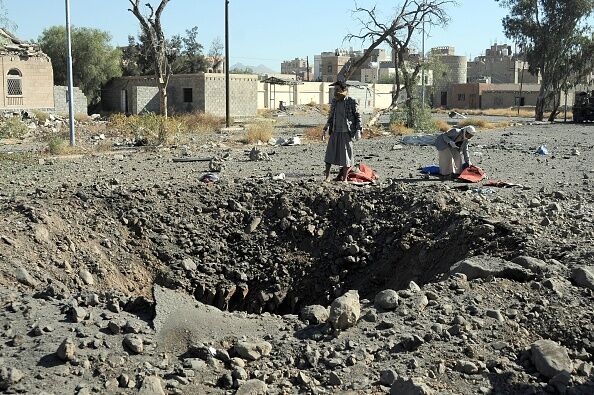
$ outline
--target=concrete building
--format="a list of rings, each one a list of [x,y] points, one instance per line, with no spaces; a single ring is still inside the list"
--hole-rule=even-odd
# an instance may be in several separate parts
[[[322,55],[315,55],[314,58],[314,67],[313,72],[314,74],[313,81],[322,81]]]
[[[308,81],[313,80],[313,72],[312,68],[309,64],[308,58],[295,58],[295,59],[282,62],[281,65],[281,74],[286,74],[295,75],[299,79],[303,81]]]
[[[4,30],[0,28],[0,60],[3,76],[0,80],[0,84],[3,94],[0,103],[0,110],[14,110],[37,109],[48,111],[54,111],[53,69],[50,58],[39,50],[38,46],[20,40]]]
[[[392,83],[395,81],[396,69],[393,67],[372,67],[370,68],[365,68],[361,69],[361,82],[368,83]],[[429,86],[433,85],[433,71],[428,69],[425,73],[425,85]],[[418,77],[417,85],[422,85],[421,76],[420,71]],[[370,66],[377,66],[377,64],[373,64]],[[413,70],[408,69],[412,74]]]
[[[198,74],[171,75],[167,90],[168,94],[168,110],[174,113],[189,112],[203,112],[218,116],[225,116],[225,75],[212,73],[196,73]],[[159,112],[159,96],[154,77],[122,77],[111,80],[102,90],[102,103],[104,111],[120,112],[134,114],[146,112]],[[231,116],[239,117],[246,116],[255,116],[257,108],[258,75],[232,74],[230,80]]]
[[[207,73],[217,73],[221,74],[225,73],[225,57],[217,56],[206,56],[205,59],[207,71]]]
[[[525,83],[529,84],[540,83],[540,79],[538,75],[532,75],[528,70],[528,63],[516,58],[512,51],[512,47],[508,45],[499,45],[495,44],[485,51],[485,55],[480,56],[468,62],[468,69],[467,82],[479,82],[488,81],[492,83],[510,83],[514,84]]]
[[[530,106],[535,106],[537,97],[540,89],[540,84],[502,84],[480,83],[467,83],[463,84],[452,84],[450,99],[447,104],[447,108],[468,109],[495,109]]]
[[[337,49],[333,52],[324,52],[320,55],[321,61],[321,75],[320,80],[324,82],[333,82],[337,80],[338,75],[344,66],[350,60],[355,61],[363,56],[363,51],[359,51],[351,49]],[[386,51],[381,48],[375,48],[365,65],[361,68],[356,70],[350,78],[351,80],[362,81],[361,70],[363,68],[369,68],[370,64],[378,62],[389,62],[390,58]]]
[[[325,56],[322,53],[321,71],[322,75],[321,78],[323,82],[333,82],[337,80],[338,74],[351,58],[350,56],[336,55],[331,55]],[[350,78],[357,80],[360,80],[360,73],[361,73],[360,69],[355,71],[354,75]]]
[[[436,47],[431,49],[431,55],[437,57],[444,66],[443,71],[441,71],[441,75],[435,75],[433,76],[436,82],[435,91],[437,96],[433,98],[433,106],[448,106],[450,89],[453,84],[459,84],[466,83],[467,79],[467,57],[465,56],[455,55],[455,47],[446,46],[441,47]]]
[[[384,82],[388,80],[393,80],[396,73],[396,69],[394,67],[388,68],[374,67],[369,68],[365,68],[361,69],[361,82],[368,83],[379,83],[380,81]],[[377,64],[372,64],[372,66],[380,66]]]

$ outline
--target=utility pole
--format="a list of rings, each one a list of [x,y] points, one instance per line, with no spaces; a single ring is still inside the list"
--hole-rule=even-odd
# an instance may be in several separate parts
[[[229,0],[225,0],[225,74],[226,96],[226,127],[229,128],[230,126],[230,87],[229,64],[229,14],[228,10],[229,4]]]
[[[75,140],[74,115],[73,92],[73,78],[72,55],[71,30],[70,15],[70,0],[65,0],[66,14],[66,24],[67,46],[67,67],[68,89],[68,97],[69,119],[70,141],[70,146],[75,146],[76,141]]]

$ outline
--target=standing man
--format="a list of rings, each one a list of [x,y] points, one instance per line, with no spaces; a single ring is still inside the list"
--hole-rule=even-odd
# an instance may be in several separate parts
[[[325,141],[326,133],[330,134],[325,156],[325,181],[329,181],[330,177],[330,170],[332,165],[336,165],[340,166],[339,174],[336,180],[341,181],[346,181],[349,168],[354,165],[353,141],[361,139],[361,117],[356,100],[348,96],[348,87],[346,83],[342,81],[338,81],[330,86],[334,86],[334,97],[331,103],[331,107],[327,122],[323,130],[323,137]]]

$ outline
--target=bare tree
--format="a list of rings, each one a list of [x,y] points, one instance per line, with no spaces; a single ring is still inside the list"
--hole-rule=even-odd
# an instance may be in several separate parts
[[[139,21],[142,30],[148,39],[149,44],[149,48],[153,55],[155,66],[155,76],[160,98],[160,108],[161,114],[167,117],[168,113],[167,87],[171,73],[171,69],[167,55],[166,42],[161,23],[161,16],[169,0],[161,0],[156,10],[148,1],[145,6],[149,12],[147,17],[141,10],[140,0],[129,0],[131,7],[129,10]]]
[[[6,8],[4,0],[0,0],[0,28],[5,29],[9,31],[14,33],[16,30],[18,26],[9,18],[7,9]]]
[[[346,80],[358,69],[367,63],[373,51],[383,43],[387,43],[393,49],[395,57],[394,61],[396,70],[394,87],[391,104],[387,109],[381,111],[372,118],[368,125],[375,124],[381,115],[392,111],[397,106],[403,85],[407,95],[405,103],[408,112],[407,117],[407,126],[414,127],[415,118],[415,94],[414,89],[419,73],[425,65],[422,61],[411,64],[407,61],[406,56],[409,50],[411,41],[416,33],[418,33],[423,23],[429,26],[444,25],[448,23],[449,19],[445,11],[446,6],[456,3],[452,0],[404,0],[397,10],[396,16],[387,23],[382,22],[379,18],[375,7],[370,9],[358,7],[353,11],[362,27],[359,34],[350,34],[345,38],[350,41],[356,39],[365,42],[371,42],[370,46],[366,49],[362,57],[353,62],[348,62],[338,76]]]
[[[213,63],[212,66],[213,71],[219,68],[224,59],[223,54],[224,49],[224,45],[220,37],[216,37],[212,42],[208,54],[208,56],[212,58]]]

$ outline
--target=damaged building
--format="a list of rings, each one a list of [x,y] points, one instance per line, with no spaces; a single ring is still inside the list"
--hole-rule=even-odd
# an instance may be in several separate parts
[[[68,111],[68,98],[66,86],[54,86],[52,62],[48,55],[42,52],[36,44],[29,43],[19,39],[4,29],[0,29],[0,65],[3,76],[0,80],[0,84],[3,94],[0,103],[0,111],[11,111],[34,110],[62,113]],[[76,88],[74,92],[74,104],[76,113],[87,113],[87,99],[80,89]]]
[[[4,29],[0,29],[0,60],[3,77],[0,81],[3,93],[1,103],[1,110],[39,109],[50,110],[54,109],[53,74],[51,59],[36,46],[18,39]]]

